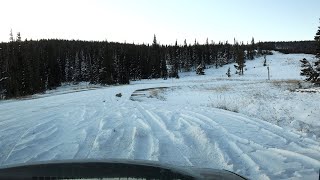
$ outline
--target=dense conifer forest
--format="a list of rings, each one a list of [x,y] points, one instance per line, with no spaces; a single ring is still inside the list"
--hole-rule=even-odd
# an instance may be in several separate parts
[[[279,50],[285,53],[315,53],[315,41],[285,42],[261,42],[255,43],[253,37],[250,43],[237,42],[235,39],[232,45],[228,42],[222,42],[214,43],[207,40],[205,44],[199,44],[196,39],[193,43],[187,43],[185,40],[183,45],[178,45],[176,41],[174,45],[160,45],[155,36],[151,45],[147,44],[136,44],[99,41],[63,40],[58,39],[42,40],[23,40],[19,32],[15,38],[11,30],[9,42],[0,43],[0,99],[24,96],[43,92],[50,89],[54,89],[64,83],[71,83],[75,84],[85,81],[94,84],[110,85],[115,84],[127,84],[131,81],[143,79],[160,78],[179,78],[179,72],[194,71],[200,65],[218,68],[226,64],[235,62],[243,66],[245,60],[254,59],[254,57],[269,52],[265,50]]]

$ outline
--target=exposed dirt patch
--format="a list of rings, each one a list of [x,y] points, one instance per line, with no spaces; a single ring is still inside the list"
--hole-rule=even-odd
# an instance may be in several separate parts
[[[168,88],[169,87],[155,87],[157,88],[153,88],[139,89],[137,90],[131,94],[130,100],[135,101],[142,101],[142,98],[155,98],[164,101],[165,99],[165,98],[162,94],[164,90]]]

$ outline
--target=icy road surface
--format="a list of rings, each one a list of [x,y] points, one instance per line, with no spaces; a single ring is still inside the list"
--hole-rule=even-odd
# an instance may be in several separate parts
[[[36,99],[16,101],[5,101],[0,103],[0,166],[18,163],[48,160],[69,159],[98,159],[113,158],[151,160],[182,166],[192,166],[230,170],[253,179],[285,179],[289,178],[302,179],[317,179],[320,166],[320,143],[315,139],[259,119],[254,118],[238,113],[190,103],[180,103],[170,99],[144,98],[132,101],[131,96],[136,90],[145,88],[165,86],[196,86],[198,82],[193,78],[189,78],[188,82],[181,80],[181,84],[168,81],[164,82],[147,81],[143,84],[125,85],[72,93],[53,95]],[[123,94],[120,98],[114,95],[120,92]],[[221,81],[215,82],[221,85]],[[214,86],[214,82],[210,84]]]

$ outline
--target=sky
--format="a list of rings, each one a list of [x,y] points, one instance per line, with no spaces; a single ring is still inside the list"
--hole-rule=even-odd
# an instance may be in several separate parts
[[[123,42],[140,44],[145,43],[152,43],[154,33],[159,44],[174,44],[176,39],[180,45],[186,40],[188,44],[193,44],[195,39],[202,44],[208,38],[210,42],[227,41],[232,44],[234,40],[246,43],[251,41],[253,36],[256,41],[279,41],[312,40],[320,24],[320,0],[0,0],[0,41],[8,42],[11,28],[15,36],[19,31],[23,39],[50,39],[54,38],[63,39],[90,40]]]

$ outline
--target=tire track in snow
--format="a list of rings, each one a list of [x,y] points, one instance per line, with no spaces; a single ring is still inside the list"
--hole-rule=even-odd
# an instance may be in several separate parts
[[[157,152],[158,146],[157,142],[155,141],[155,137],[154,137],[148,124],[134,113],[134,114],[131,115],[130,120],[135,123],[133,126],[135,131],[133,144],[132,159],[149,160],[157,160],[157,157],[155,152]]]
[[[286,144],[288,144],[293,141],[297,142],[296,141],[296,139],[301,139],[301,136],[299,136],[296,134],[289,132],[285,132],[284,134],[284,129],[280,127],[261,120],[254,121],[248,118],[243,117],[240,115],[236,115],[233,113],[228,113],[227,119],[231,119],[240,123],[245,123],[250,125],[255,126],[259,128],[259,131],[265,131],[265,133],[267,133],[271,135],[276,136],[280,139],[286,142]],[[220,110],[214,110],[214,113],[218,115],[225,115],[225,113]],[[264,125],[262,128],[262,124]],[[285,134],[286,136],[282,135]]]
[[[48,153],[49,149],[52,147],[56,146],[57,142],[55,142],[50,138],[56,136],[57,136],[59,132],[58,128],[56,126],[52,126],[37,133],[33,134],[34,133],[26,135],[26,137],[22,139],[18,145],[16,147],[12,154],[8,159],[11,163],[14,162],[22,161],[27,162],[37,160],[44,160],[42,159],[38,159],[39,157],[39,153],[45,154]]]
[[[112,108],[112,113],[107,116],[103,116],[99,124],[99,128],[96,138],[92,141],[92,145],[90,148],[90,152],[87,157],[94,158],[125,158],[132,159],[132,154],[134,147],[135,128],[127,125],[126,123],[130,123],[122,116],[125,116],[120,108]]]
[[[187,129],[182,132],[185,132],[185,137],[190,137],[195,140],[193,140],[193,144],[190,145],[199,144],[194,147],[199,148],[200,146],[200,150],[196,150],[194,154],[196,154],[196,152],[200,151],[205,154],[201,160],[196,161],[199,165],[197,166],[209,167],[219,169],[225,169],[232,170],[232,166],[230,162],[229,156],[226,156],[226,154],[222,152],[221,148],[220,147],[221,142],[220,141],[220,137],[224,136],[224,134],[219,134],[217,133],[213,136],[207,133],[208,129],[209,129],[213,130],[200,119],[181,113],[181,117],[187,122],[194,125],[190,126],[191,130]],[[205,164],[204,162],[203,164],[203,160],[207,163]],[[189,131],[193,131],[192,133]],[[199,141],[198,143],[196,142]]]
[[[182,138],[178,139],[173,133],[168,130],[165,124],[158,115],[148,110],[142,105],[140,103],[136,103],[137,106],[140,113],[144,118],[145,120],[149,125],[152,131],[158,140],[159,144],[158,156],[158,160],[161,162],[177,164],[186,165],[190,165],[190,161],[184,155],[181,151],[180,149],[182,144],[184,143]]]
[[[20,142],[15,147],[21,146],[19,147],[27,146],[21,155],[22,150],[16,151],[14,149],[15,155],[24,158],[19,160],[25,162],[31,160],[44,160],[42,159],[37,159],[37,157],[43,157],[37,155],[42,154],[44,155],[52,152],[46,152],[59,144],[61,144],[60,148],[64,147],[65,149],[60,150],[57,155],[59,156],[63,154],[68,154],[74,150],[69,147],[75,147],[73,141],[75,136],[77,136],[73,134],[73,130],[74,121],[68,119],[61,114],[57,113],[53,111],[48,113],[54,115],[49,115],[50,118],[44,123],[32,125],[30,124],[26,127],[30,127],[28,131],[25,135],[21,136]],[[50,131],[46,132],[50,125],[55,129],[51,134]],[[40,121],[34,121],[37,122],[43,122],[45,118]],[[12,163],[16,160],[10,160],[10,163]],[[40,143],[36,146],[35,143]],[[44,133],[46,135],[40,135]],[[34,136],[34,139],[30,138]],[[39,118],[44,118],[42,117],[36,117]],[[72,156],[66,158],[74,157]]]
[[[79,147],[77,152],[74,156],[75,159],[82,159],[87,158],[90,153],[91,150],[95,139],[96,139],[97,135],[99,132],[96,127],[92,126],[82,130],[85,136],[85,140],[84,138],[83,142],[79,143]]]
[[[104,99],[101,104],[96,105],[92,104],[85,104],[81,114],[80,121],[78,120],[76,125],[77,129],[75,132],[81,130],[83,133],[84,138],[80,139],[79,146],[79,148],[77,152],[73,158],[82,159],[90,157],[90,153],[94,150],[97,139],[104,126],[110,118],[110,116],[106,116],[107,112],[113,107],[110,103],[105,103]],[[117,108],[113,108],[114,112]]]
[[[155,109],[154,108],[150,108],[150,111],[153,110],[152,112],[158,116],[165,124],[168,130],[174,134],[174,135],[177,139],[181,139],[180,144],[176,144],[176,146],[179,150],[184,160],[183,165],[194,166],[192,162],[191,162],[189,158],[191,153],[190,152],[190,147],[187,146],[185,142],[185,138],[182,135],[181,131],[185,129],[190,126],[192,125],[180,118],[179,117],[177,113],[171,114],[173,113],[169,111],[163,112],[159,112]]]
[[[74,158],[79,159],[83,159],[88,157],[93,148],[95,140],[100,132],[103,125],[102,126],[103,116],[103,112],[101,115],[102,110],[100,109],[96,109],[99,107],[89,108],[87,103],[84,107],[80,116],[80,120],[78,120],[76,124],[76,128],[75,132],[81,131],[84,137],[84,138],[80,139],[79,146],[79,148],[77,152],[74,156]],[[103,109],[106,107],[104,106],[101,108]]]
[[[262,133],[265,137],[267,134],[267,138],[260,139],[260,144],[266,148],[272,148],[276,145],[278,149],[280,148],[285,149],[289,146],[302,152],[312,154],[319,154],[319,159],[320,159],[320,155],[319,153],[320,149],[320,144],[317,142],[310,139],[306,139],[301,137],[301,136],[277,126],[261,120],[254,121],[248,118],[243,117],[240,115],[237,116],[233,113],[228,114],[226,117],[225,114],[222,110],[215,110],[214,113],[221,116],[225,116],[225,121],[219,121],[220,124],[224,124],[225,127],[228,127],[225,122],[232,121],[237,121],[233,124],[241,123],[245,123],[249,126],[253,127],[255,126],[258,131],[257,135]],[[251,138],[251,141],[257,142],[258,138]],[[202,114],[208,114],[206,111]],[[259,124],[258,121],[263,124]]]
[[[29,128],[25,128],[27,129],[23,131],[15,131],[15,137],[19,137],[18,140],[12,141],[10,140],[13,138],[9,136],[7,140],[11,141],[9,142],[13,142],[11,146],[7,144],[2,144],[1,142],[2,147],[1,148],[1,154],[0,158],[2,159],[1,162],[1,164],[5,164],[5,162],[9,160],[10,157],[15,150],[17,146],[21,144],[22,139],[26,137],[27,136],[29,132],[36,130],[38,127],[42,127],[44,125],[49,125],[53,123],[51,118],[48,120],[42,123],[34,125],[35,126],[30,125],[32,126],[29,125]],[[51,116],[46,116],[49,117],[53,117]],[[54,125],[55,124],[51,125],[54,126]],[[16,133],[19,132],[21,133]],[[30,133],[33,134],[35,133]],[[24,125],[23,123],[22,125]]]
[[[126,159],[130,159],[131,153],[133,151],[133,147],[134,137],[135,132],[134,128],[122,128],[124,129],[116,130],[109,130],[110,134],[111,134],[107,140],[103,143],[100,143],[100,145],[103,145],[105,152],[105,158],[115,158]]]
[[[292,157],[296,158],[297,157],[304,157],[300,159],[303,164],[305,163],[312,164],[312,166],[316,167],[320,167],[320,161],[309,157],[299,153],[286,150],[283,149],[271,148],[268,150],[273,151],[278,154],[286,155],[288,157]]]
[[[160,136],[163,134],[168,137],[172,141],[176,140],[174,134],[170,131],[168,129],[166,125],[162,119],[158,116],[149,110],[148,110],[141,105],[139,103],[139,108],[141,113],[145,118],[145,119],[148,123],[152,130],[153,129],[156,135],[157,133],[159,137]],[[152,122],[149,120],[153,120]]]
[[[29,114],[16,118],[16,117],[12,119],[10,123],[3,125],[3,127],[8,127],[6,128],[2,128],[2,126],[0,126],[1,129],[0,132],[1,133],[5,131],[17,131],[17,128],[21,127],[26,128],[24,127],[35,126],[39,121],[40,118],[42,123],[43,119],[53,119],[53,117],[57,116],[53,113],[49,112],[49,116],[48,114],[42,114],[38,113],[34,114],[33,113]],[[37,118],[32,118],[35,117]]]
[[[319,160],[316,160],[298,152],[294,152],[295,158],[291,159],[291,157],[287,155],[289,153],[281,153],[288,148],[285,142],[283,146],[279,146],[275,138],[269,134],[273,132],[265,131],[261,131],[261,125],[254,123],[256,125],[250,126],[245,130],[241,132],[251,131],[251,128],[257,129],[259,132],[254,131],[250,138],[246,138],[243,134],[236,131],[231,133],[232,127],[230,130],[230,124],[240,124],[239,127],[244,127],[239,123],[251,123],[247,121],[243,121],[239,120],[237,116],[230,116],[234,118],[230,118],[228,115],[230,114],[223,114],[223,111],[220,115],[216,113],[211,113],[219,116],[214,120],[208,116],[208,113],[201,112],[201,114],[190,111],[186,111],[186,113],[192,114],[191,116],[204,120],[207,124],[211,125],[211,128],[216,128],[216,131],[222,131],[221,133],[226,135],[221,138],[222,140],[228,143],[218,143],[226,150],[228,155],[232,161],[235,161],[234,165],[238,165],[233,168],[237,171],[244,173],[243,175],[258,178],[267,178],[266,173],[270,170],[265,168],[276,167],[282,162],[282,168],[289,165],[291,163],[299,161],[306,168],[315,168],[314,164],[320,163]],[[272,142],[268,140],[270,139],[276,142],[272,147],[276,147],[275,149],[279,150],[277,154],[271,151],[272,148],[270,144],[266,146],[265,141]],[[275,158],[275,162],[265,159],[263,159],[267,157]],[[261,141],[257,142],[256,135],[261,136]],[[240,166],[244,161],[246,169],[244,169]],[[280,159],[288,159],[288,162],[283,163]],[[307,153],[309,151],[306,149],[302,149],[301,152]],[[209,134],[214,131],[206,130]],[[313,156],[317,154],[312,150]],[[254,133],[256,137],[251,137]],[[240,119],[244,119],[241,116]]]
[[[225,160],[226,162],[225,166],[226,168],[230,167],[229,164],[232,164],[234,170],[232,171],[246,173],[241,175],[247,176],[249,175],[258,179],[265,178],[268,176],[260,171],[260,165],[254,161],[251,157],[247,155],[246,151],[242,149],[237,144],[237,142],[243,142],[247,145],[249,145],[250,141],[246,139],[241,138],[229,132],[223,127],[217,123],[212,119],[204,115],[195,112],[189,111],[183,113],[193,114],[188,116],[190,116],[198,122],[205,122],[211,128],[206,130],[202,132],[207,132],[208,139],[214,139],[216,142],[216,149],[215,147],[216,152],[220,152],[219,154],[222,160],[221,161]],[[264,147],[258,144],[254,144],[261,148]]]

